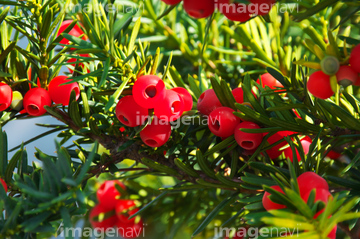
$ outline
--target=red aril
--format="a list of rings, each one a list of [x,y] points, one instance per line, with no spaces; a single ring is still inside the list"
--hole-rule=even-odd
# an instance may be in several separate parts
[[[315,188],[318,189],[323,189],[327,191],[329,191],[329,187],[327,181],[323,178],[317,174],[313,172],[306,172],[302,174],[297,178],[297,179],[300,192],[300,195],[304,196],[310,191]]]
[[[221,107],[222,105],[216,95],[215,91],[213,89],[209,89],[205,91],[200,95],[200,96],[197,103],[197,108],[200,113],[204,115],[208,115],[214,110],[217,108]]]
[[[184,0],[183,3],[184,8],[185,10],[191,17],[199,19],[200,18],[205,18],[210,16],[215,10],[215,4],[214,0],[195,0],[197,1],[191,0]]]
[[[244,93],[242,88],[240,87],[234,89],[233,88],[232,93],[234,97],[236,102],[240,104],[244,103]]]
[[[306,156],[309,151],[309,148],[312,142],[311,138],[307,136],[300,140],[301,144],[300,148],[301,147],[302,147],[305,155]],[[290,146],[287,148],[283,150],[285,151],[283,151],[286,158],[289,158],[292,163],[293,161],[293,152]],[[296,147],[295,148],[298,162],[302,161],[298,151]],[[292,140],[295,142],[298,142],[294,140]]]
[[[117,105],[115,109],[116,116],[119,120],[120,122],[129,127],[134,127],[139,126],[143,124],[147,118],[148,114],[148,109],[142,107],[138,105],[135,101],[133,96],[132,95],[128,95],[121,98],[117,104]]]
[[[13,94],[12,90],[10,86],[2,82],[0,82],[0,111],[4,111],[6,109],[11,105]]]
[[[237,117],[233,114],[234,110],[228,107],[219,107],[211,112],[208,119],[208,126],[211,132],[215,135],[221,137],[228,137],[234,134],[234,130],[236,126],[240,123],[240,118]]]
[[[307,85],[307,87],[308,91],[316,97],[322,99],[326,99],[330,97],[334,94],[334,92],[331,87],[330,76],[325,74],[321,71],[316,71],[310,75]]]
[[[68,34],[73,36],[75,37],[79,37],[85,33],[80,29],[81,28],[77,25],[75,25],[69,32]],[[63,33],[66,28],[74,21],[72,20],[67,20],[63,21],[59,29],[57,36],[58,36],[62,33]],[[69,44],[70,41],[65,38],[63,38],[60,42],[60,44]],[[83,40],[87,40],[87,38],[85,34],[82,38]]]
[[[315,188],[315,194],[314,203],[321,201],[327,204],[327,203],[330,197],[331,199],[332,197],[331,193],[327,190],[320,188]],[[302,199],[307,203],[310,195],[312,191],[311,189],[309,192],[303,195],[301,195]],[[319,210],[314,216],[315,219],[321,214],[324,212],[324,209]]]
[[[261,77],[261,86],[264,88],[266,86],[270,87],[271,89],[282,88],[283,88],[283,85],[277,80],[269,73],[266,73],[260,76],[260,78],[256,81],[259,85],[260,83],[260,79]]]
[[[154,75],[146,75],[139,77],[135,82],[133,86],[132,91],[134,98],[137,104],[143,107],[148,109],[153,108],[163,100],[165,99],[165,85],[164,83],[158,76]]]
[[[120,199],[122,200],[118,200],[115,209],[116,215],[121,222],[126,224],[135,223],[135,220],[136,218],[129,219],[130,216],[136,213],[139,209],[137,208],[134,200],[128,200]]]
[[[116,222],[117,232],[122,238],[137,238],[144,237],[144,232],[142,235],[143,229],[143,225],[144,225],[142,220],[141,218],[138,222],[134,223],[127,224],[120,221]]]
[[[177,87],[170,90],[174,91],[179,94],[183,101],[184,105],[184,111],[188,111],[192,110],[193,104],[193,100],[191,95],[187,89],[181,87]]]
[[[154,112],[156,116],[160,119],[170,122],[174,121],[179,118],[182,114],[184,110],[184,103],[182,99],[179,94],[174,91],[170,90],[165,90],[165,99],[161,101],[160,100],[154,108]]]
[[[65,76],[57,76],[51,80],[48,87],[48,91],[50,96],[52,100],[55,104],[61,104],[65,106],[69,105],[70,97],[72,91],[75,91],[76,99],[76,100],[79,98],[80,94],[80,90],[79,86],[77,82],[69,83],[71,84],[61,85],[63,84],[71,81]]]
[[[255,123],[251,122],[242,122],[236,126],[234,134],[235,135],[235,139],[239,145],[240,146],[244,149],[247,150],[253,150],[257,148],[261,143],[263,139],[263,133],[249,133],[241,131],[240,128],[249,129],[260,129],[260,126]]]
[[[341,154],[336,152],[333,150],[332,150],[325,156],[328,157],[331,159],[338,159],[341,155]]]
[[[110,181],[105,181],[99,188],[97,191],[97,197],[99,202],[105,209],[112,210],[115,208],[116,204],[119,199],[121,195],[119,191],[116,189],[115,184],[119,185],[122,189],[126,189],[125,185],[121,182],[117,180],[108,180]]]
[[[44,108],[45,105],[50,107],[51,103],[51,99],[49,93],[45,89],[39,88],[31,88],[25,95],[23,101],[23,105],[25,110],[29,115],[34,116],[40,116],[46,113],[46,111]]]
[[[161,120],[156,117],[154,117],[152,122],[148,125],[140,132],[140,136],[143,142],[147,145],[151,147],[159,147],[163,145],[167,142],[170,137],[171,133],[171,125],[167,122],[163,120]]]
[[[322,188],[314,188],[315,190],[315,196],[314,203],[316,203],[318,201],[322,201],[326,204],[328,201],[330,197],[332,197],[331,193],[327,190]],[[301,196],[304,201],[307,202],[312,190],[311,190],[306,193],[302,195]]]
[[[251,13],[249,13],[248,9],[246,4],[233,2],[230,0],[219,0],[216,5],[219,11],[220,12],[225,15],[225,17],[232,21],[235,21],[244,22],[250,19],[251,17]]]
[[[352,67],[346,65],[342,65],[344,66],[341,66],[336,74],[336,77],[339,85],[341,85],[344,87],[346,87],[350,85],[355,84],[358,78],[358,73],[355,71],[354,71]]]
[[[117,217],[118,217],[118,222],[116,223],[117,229],[120,234],[123,238],[132,238],[139,237],[140,234],[143,228],[143,223],[141,217],[140,220],[136,217],[129,219],[129,217],[133,215],[139,211],[139,210],[136,206],[134,200],[119,200],[117,204],[115,209]]]
[[[360,86],[360,74],[358,74],[358,77],[355,83],[353,84],[356,86]]]
[[[352,51],[349,59],[350,67],[351,65],[352,69],[358,73],[360,73],[360,44],[358,44]]]
[[[281,204],[276,203],[270,200],[269,196],[272,195],[268,192],[266,190],[263,196],[262,201],[263,206],[267,211],[271,210],[282,209],[286,208],[286,206]],[[284,193],[280,186],[276,185],[275,186],[271,186],[272,189],[274,189],[279,192],[283,194],[285,194]]]
[[[116,223],[118,220],[113,209],[110,210],[104,207],[104,205],[100,204],[98,205],[97,205],[90,211],[89,220],[93,228],[100,231],[105,231],[106,229],[114,227]]]
[[[274,146],[270,149],[266,150],[266,152],[271,159],[273,159],[277,158],[281,155],[282,151],[279,150],[287,144],[286,140]],[[295,134],[295,132],[289,131],[280,131],[278,132],[277,132],[268,138],[267,142],[268,140],[269,145],[273,144],[281,140],[285,137],[290,135]]]

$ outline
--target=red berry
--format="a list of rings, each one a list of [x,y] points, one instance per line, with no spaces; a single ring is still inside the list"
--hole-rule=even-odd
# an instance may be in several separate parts
[[[91,211],[89,216],[89,220],[93,228],[98,230],[105,231],[106,229],[114,227],[116,223],[118,220],[115,213],[110,211],[114,210],[112,209],[108,209],[101,204],[99,204],[94,207]],[[100,217],[98,216],[101,215]]]
[[[125,190],[126,189],[125,185],[121,182],[117,180],[112,180],[110,181],[106,181],[101,185],[97,191],[97,197],[99,202],[104,208],[108,210],[112,210],[115,208],[116,204],[119,199],[121,195],[119,191],[116,189],[115,184],[119,185],[119,186]]]
[[[307,87],[308,91],[316,97],[322,99],[326,99],[330,97],[334,94],[334,92],[331,87],[330,78],[330,76],[325,74],[321,71],[316,71],[310,75],[307,85]]]
[[[118,234],[123,238],[138,238],[142,236],[141,234],[143,229],[143,222],[141,218],[139,221],[140,222],[128,224],[123,223],[120,221],[119,220],[116,224]]]
[[[315,191],[315,196],[314,203],[321,201],[327,204],[328,201],[332,196],[330,192],[328,190],[320,188],[316,188]],[[308,200],[312,190],[310,190],[310,191],[303,195],[301,195],[302,199],[307,203]],[[320,214],[322,214],[324,211],[324,209],[322,209],[314,215],[315,220]]]
[[[331,193],[327,190],[323,189],[316,189],[315,193],[315,197],[314,202],[321,201],[323,201],[326,205],[330,197],[331,199],[332,197]],[[331,232],[328,234],[327,238],[334,239],[336,238],[336,235],[337,225],[335,225]],[[318,218],[324,211],[326,209],[322,209],[314,215],[314,219]],[[306,203],[310,195],[311,191],[302,197]],[[331,216],[327,217],[330,218],[331,218]]]
[[[67,63],[71,63],[81,61],[81,59],[75,58],[70,58],[67,62]],[[72,73],[74,72],[73,67],[74,69],[76,66],[76,64],[71,64],[71,65],[73,68],[69,68],[68,68],[71,74]],[[82,70],[85,66],[84,63],[78,63],[78,65]],[[88,54],[79,54],[79,56],[84,57],[90,57],[90,55]],[[91,70],[87,69],[87,72],[90,73],[90,71]]]
[[[338,159],[341,155],[341,154],[336,152],[332,150],[325,156],[328,157],[331,159]]]
[[[65,76],[57,76],[50,81],[48,88],[49,93],[52,101],[57,104],[61,104],[65,106],[69,105],[70,97],[72,91],[74,90],[76,95],[76,100],[79,98],[80,94],[80,89],[78,83],[74,82],[70,84],[62,85],[63,84],[71,81]]]
[[[234,130],[236,126],[240,123],[240,119],[233,114],[234,110],[228,107],[219,107],[211,112],[208,119],[208,126],[211,132],[215,135],[221,137],[228,137],[234,134]]]
[[[335,225],[335,226],[332,230],[328,235],[327,237],[331,239],[336,239],[336,237],[337,225]]]
[[[171,133],[171,125],[167,122],[163,120],[157,119],[159,118],[154,117],[153,121],[148,125],[140,132],[140,136],[143,142],[147,145],[151,147],[159,147],[163,145],[167,142],[170,137]]]
[[[68,34],[73,36],[75,37],[79,37],[85,33],[80,29],[81,28],[77,25],[75,25],[69,32]],[[59,29],[57,36],[58,36],[62,33],[63,33],[66,28],[74,21],[72,20],[67,20],[63,21]],[[65,38],[63,38],[60,42],[60,44],[69,44],[70,41]],[[87,38],[85,34],[82,38],[83,40],[87,40]]]
[[[191,0],[184,0],[183,2],[185,11],[192,17],[197,18],[205,18],[210,16],[215,10],[215,5],[214,0],[195,0],[197,1]]]
[[[231,0],[219,0],[217,4],[217,7],[220,12],[226,16],[229,20],[234,21],[244,22],[250,19],[251,15],[248,10],[247,6],[244,5],[246,4],[241,3],[231,2]]]
[[[283,88],[283,85],[277,80],[269,73],[266,73],[262,75],[261,76],[258,80],[257,79],[257,83],[260,84],[260,79],[261,77],[261,80],[262,84],[261,84],[263,88],[266,86],[270,87],[271,89],[282,88]]]
[[[253,150],[257,148],[261,143],[263,139],[263,134],[261,133],[247,133],[240,130],[240,128],[253,129],[260,129],[260,126],[255,123],[251,122],[242,122],[236,126],[235,131],[235,139],[239,145],[243,148],[247,150]]]
[[[306,196],[304,195],[308,193],[308,192],[315,188],[318,189],[323,189],[327,191],[329,191],[329,187],[327,182],[325,179],[313,172],[306,172],[302,174],[297,178],[300,192],[300,195]]]
[[[145,108],[150,109],[148,108],[153,108],[163,100],[165,99],[165,85],[164,83],[158,76],[154,75],[146,75],[138,78],[135,82],[133,86],[132,92],[135,100],[137,104]]]
[[[353,84],[356,86],[360,86],[360,74],[358,74],[358,76],[357,81]]]
[[[276,203],[270,200],[269,196],[272,195],[268,192],[266,190],[263,196],[262,201],[263,206],[267,211],[272,210],[282,209],[286,208],[286,206],[281,204]],[[271,186],[271,188],[283,194],[285,194],[284,193],[280,186],[274,185],[276,186]]]
[[[281,131],[277,132],[268,138],[268,140],[267,140],[270,145],[275,143],[283,139],[285,137],[293,134],[296,132],[288,131]],[[270,149],[266,150],[266,152],[271,159],[274,159],[280,156],[282,152],[281,150],[280,152],[280,148],[284,147],[287,143],[288,142],[284,141],[276,145]]]
[[[354,71],[352,67],[345,65],[343,65],[342,67],[341,65],[336,75],[338,83],[344,87],[346,87],[355,83],[357,83],[356,82],[358,78],[358,73],[355,71]]]
[[[0,182],[2,185],[6,193],[8,191],[6,182],[2,179],[0,177]]]
[[[13,95],[12,90],[10,86],[4,83],[0,82],[0,111],[3,111],[9,107],[12,101],[12,97]]]
[[[118,218],[122,223],[130,224],[134,224],[135,222],[136,217],[131,219],[129,219],[129,217],[137,212],[138,212],[139,209],[137,208],[134,200],[118,200],[115,209],[115,211]]]
[[[170,90],[166,90],[165,93],[165,99],[161,101],[160,100],[154,108],[154,112],[157,117],[165,121],[170,122],[174,121],[179,118],[182,114],[184,110],[184,103],[182,99],[179,94],[174,91]]]
[[[358,44],[352,51],[350,57],[349,62],[351,66],[356,72],[360,73],[360,44]]]
[[[193,99],[191,95],[187,89],[181,87],[177,87],[170,90],[174,91],[179,94],[182,99],[184,103],[184,111],[188,111],[192,110],[193,104]]]
[[[31,88],[25,95],[23,100],[23,104],[24,108],[29,115],[36,116],[40,116],[46,113],[46,111],[44,108],[45,105],[50,106],[51,104],[51,99],[49,94],[45,89],[39,88]]]
[[[327,235],[327,238],[333,239],[337,239],[336,238],[337,225],[335,225],[331,232]],[[318,218],[318,216],[320,216],[324,211],[324,209],[314,215],[314,219]],[[331,214],[328,218],[330,219],[331,218]]]
[[[160,0],[163,1],[165,4],[170,5],[174,5],[179,3],[183,0]]]
[[[240,87],[234,89],[233,88],[232,93],[234,97],[236,102],[240,104],[244,103],[243,89]]]
[[[137,217],[130,219],[128,218],[139,211],[139,210],[136,206],[134,200],[118,200],[118,202],[115,209],[118,220],[117,224],[116,224],[118,232],[120,232],[121,236],[125,238],[134,238],[139,236],[143,228],[143,223],[141,219],[139,221]]]
[[[306,137],[300,140],[301,144],[301,146],[303,149],[305,156],[309,151],[310,146],[312,142],[312,141],[310,137],[306,136]],[[285,157],[290,159],[291,162],[293,162],[293,152],[290,146],[288,148],[284,149],[284,153]],[[301,160],[299,153],[297,149],[298,148],[295,148],[298,162],[302,161]],[[294,141],[295,143],[295,140]]]
[[[322,188],[315,188],[315,196],[314,203],[318,202],[316,201],[321,201],[325,203],[325,205],[328,201],[330,197],[332,197],[331,193],[327,190]],[[312,190],[312,189],[306,193],[302,195],[301,196],[304,201],[307,202]]]
[[[117,104],[115,111],[116,115],[120,122],[129,127],[134,127],[142,125],[145,121],[148,115],[148,109],[142,107],[138,105],[135,101],[133,96],[131,95],[130,95],[122,97]]]
[[[208,115],[214,110],[222,106],[216,95],[214,90],[213,89],[209,89],[205,91],[200,95],[200,96],[197,103],[197,108],[200,113],[204,115]]]

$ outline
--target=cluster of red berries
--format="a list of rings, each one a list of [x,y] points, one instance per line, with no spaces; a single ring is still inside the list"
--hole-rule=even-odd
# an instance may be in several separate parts
[[[65,106],[69,104],[71,91],[74,90],[76,94],[76,99],[78,99],[80,95],[80,90],[78,84],[74,83],[62,85],[70,81],[66,76],[58,76],[53,78],[48,86],[48,91],[40,87],[32,88],[23,96],[20,92],[16,91],[13,92],[11,87],[4,83],[0,82],[0,111],[3,111],[10,107],[13,109],[21,111],[22,105],[25,112],[32,116],[40,116],[46,113],[44,106],[50,106],[53,101],[56,104],[61,104]],[[75,25],[68,34],[77,37],[82,36],[83,41],[84,40],[88,39],[78,25]],[[70,20],[66,20],[61,25],[57,37],[74,21]],[[60,41],[61,44],[68,44],[71,42],[65,38]],[[68,62],[76,62],[75,58],[68,60]],[[31,73],[31,67],[29,73],[29,80]],[[88,56],[87,54],[81,56]],[[83,67],[83,64],[79,65]],[[74,68],[75,64],[73,64]]]
[[[70,81],[66,76],[58,76],[52,79],[48,87],[48,91],[42,88],[38,87],[30,89],[22,98],[21,92],[15,91],[13,92],[10,86],[4,83],[0,82],[0,111],[3,111],[10,107],[17,110],[21,109],[17,103],[22,100],[22,104],[25,112],[32,116],[40,116],[46,113],[44,106],[51,106],[52,101],[56,104],[61,104],[65,106],[69,104],[70,96],[72,90],[74,90],[76,94],[76,99],[78,99],[80,95],[80,91],[79,87],[77,83],[73,83],[65,85],[61,85]],[[16,101],[16,104],[11,104]]]
[[[270,11],[272,7],[276,2],[276,0],[247,0],[251,3],[246,4],[229,0],[199,0],[195,1],[191,0],[183,0],[183,6],[188,15],[195,18],[205,18],[210,16],[217,9],[223,14],[230,20],[235,21],[244,22],[248,20],[253,16],[260,15],[266,15]],[[161,0],[169,5],[179,4],[182,0]]]
[[[6,193],[8,191],[6,182],[2,179],[0,177],[0,182],[3,187]]]
[[[237,142],[242,148],[248,151],[256,150],[263,140],[263,133],[247,133],[240,130],[241,128],[252,129],[258,129],[261,127],[255,123],[245,121],[241,122],[241,119],[233,114],[234,110],[231,108],[222,106],[213,89],[208,89],[200,95],[197,104],[198,111],[203,115],[208,116],[208,126],[211,132],[215,135],[222,138],[226,138],[232,135],[234,135]],[[266,85],[273,87],[282,87],[282,85],[273,77],[268,73],[261,75],[261,82],[263,86]],[[239,87],[232,90],[232,93],[237,103],[247,105],[249,104],[244,101],[243,91],[241,87]],[[258,83],[260,83],[260,79],[258,79]]]
[[[241,122],[241,119],[233,114],[234,110],[231,108],[222,106],[213,89],[208,89],[200,95],[197,104],[197,108],[200,113],[204,115],[208,116],[208,126],[211,132],[215,135],[219,137],[226,138],[234,134],[237,142],[240,146],[246,150],[253,150],[257,148],[260,144],[262,142],[263,136],[261,133],[246,133],[238,129],[243,128],[248,128],[252,129],[261,127],[252,122]],[[240,88],[235,88],[232,92],[237,103],[243,104],[243,90]]]
[[[242,120],[233,114],[234,110],[228,107],[223,107],[221,103],[218,99],[214,90],[213,89],[209,89],[202,93],[197,102],[197,110],[203,115],[208,116],[208,127],[213,134],[224,139],[232,135],[234,135],[236,141],[247,153],[252,154],[262,142],[267,133],[247,133],[240,130],[241,128],[246,129],[259,129],[260,126],[252,122],[240,121]],[[269,158],[274,159],[278,158],[283,152],[286,159],[289,158],[293,163],[293,152],[287,141],[276,143],[288,136],[297,135],[297,132],[287,131],[279,131],[270,136],[267,140],[268,144],[271,145],[277,143],[276,145],[266,151]],[[257,81],[257,83],[262,85],[262,87],[268,86],[272,89],[282,88],[284,86],[269,73],[264,73]],[[243,91],[241,87],[239,87],[232,90],[232,93],[237,103],[249,106],[250,104],[244,101]],[[301,146],[305,155],[308,154],[312,139],[307,136],[304,137],[300,135],[300,140]],[[327,156],[333,159],[337,159],[341,155],[331,150]],[[296,147],[297,160],[301,162],[301,158]],[[294,143],[298,142],[294,139],[292,139]]]
[[[80,95],[80,91],[79,86],[76,82],[64,85],[62,85],[71,81],[65,76],[57,76],[51,80],[48,86],[48,92],[44,89],[39,87],[30,89],[24,96],[23,105],[25,110],[29,115],[36,116],[40,116],[46,113],[44,106],[50,106],[53,101],[56,104],[61,104],[67,106],[69,103],[71,92],[74,90],[76,94],[76,101]]]
[[[124,238],[133,238],[138,237],[143,229],[143,222],[141,218],[137,217],[130,219],[128,218],[133,215],[139,211],[134,200],[120,199],[121,194],[114,185],[117,185],[126,191],[125,185],[119,181],[115,180],[111,181],[105,181],[100,187],[97,192],[97,198],[99,202],[94,208],[90,211],[89,220],[93,228],[100,231],[104,231],[110,228],[117,228],[118,233]]]
[[[335,93],[332,87],[331,82],[331,77],[336,77],[337,83],[341,86],[346,87],[350,85],[360,86],[360,43],[352,51],[349,60],[349,65],[340,65],[339,61],[336,57],[332,56],[327,56],[321,60],[321,70],[315,72],[311,74],[308,80],[307,87],[308,91],[316,97],[322,99],[326,99],[330,97]]]
[[[298,177],[297,180],[299,188],[300,195],[303,200],[307,203],[311,192],[315,188],[315,196],[314,203],[321,201],[327,204],[328,200],[332,197],[331,193],[329,191],[329,187],[325,179],[313,172],[305,172]],[[263,206],[267,211],[272,210],[283,209],[287,206],[273,202],[269,197],[271,195],[269,192],[265,192],[263,196],[262,202]],[[329,233],[328,238],[335,239],[336,235],[337,226],[335,226],[333,230]],[[280,186],[271,186],[271,188],[283,194],[284,193]],[[314,219],[324,212],[324,208],[314,215]]]
[[[193,103],[192,96],[185,88],[177,87],[169,90],[165,89],[165,84],[157,75],[145,75],[138,78],[135,82],[132,89],[132,95],[125,96],[120,99],[115,110],[116,115],[120,122],[129,127],[134,127],[143,125],[148,120],[150,120],[149,114],[149,110],[154,113],[154,117],[150,123],[140,132],[140,137],[145,144],[151,147],[159,147],[165,144],[171,136],[171,127],[170,122],[177,120],[181,116],[184,111],[188,111],[192,109]]]

